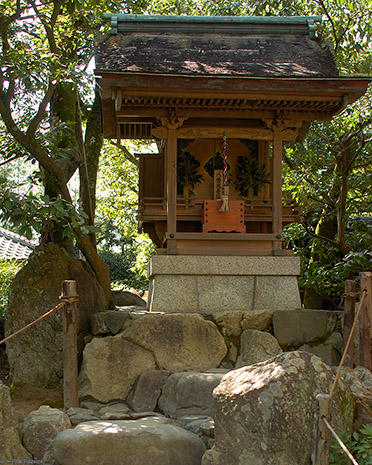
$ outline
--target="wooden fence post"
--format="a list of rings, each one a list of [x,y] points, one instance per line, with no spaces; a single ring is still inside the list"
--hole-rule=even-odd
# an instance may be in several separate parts
[[[71,280],[65,280],[62,284],[62,296],[66,298],[71,297],[71,303],[65,305],[63,311],[63,376],[64,398],[64,408],[77,407],[79,406],[78,394],[78,371],[77,348],[77,328],[78,324],[77,301],[77,295],[76,282]]]
[[[324,417],[328,418],[330,407],[330,403],[331,399],[330,395],[326,394],[318,394],[316,398],[317,405],[316,416],[316,432],[314,448],[313,453],[313,465],[329,465],[329,457],[330,437],[331,433],[324,422],[322,418]]]
[[[354,280],[346,280],[345,285],[344,311],[343,319],[344,323],[343,348],[344,352],[354,321],[355,313],[355,295],[347,295],[356,293],[356,284]],[[352,342],[350,346],[347,354],[345,360],[344,365],[353,368],[354,360],[354,343]]]
[[[362,272],[360,275],[360,286],[361,298],[365,289],[367,293],[364,299],[364,305],[361,311],[360,322],[360,353],[359,364],[362,366],[372,370],[372,272]]]

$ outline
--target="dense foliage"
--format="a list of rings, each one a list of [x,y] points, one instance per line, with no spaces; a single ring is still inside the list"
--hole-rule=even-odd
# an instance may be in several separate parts
[[[24,264],[24,261],[9,260],[1,259],[0,262],[0,339],[2,339],[4,335],[4,324],[8,302],[8,293],[10,285],[16,274],[20,270]]]
[[[357,461],[359,465],[372,465],[372,425],[364,425],[358,432],[354,432],[351,436],[344,432],[340,435],[342,440],[350,452]],[[347,465],[351,463],[334,438],[330,448],[330,458],[329,465]]]

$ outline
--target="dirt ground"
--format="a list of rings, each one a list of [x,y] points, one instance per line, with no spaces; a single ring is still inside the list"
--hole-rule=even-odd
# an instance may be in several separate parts
[[[12,403],[15,412],[19,421],[23,421],[24,419],[31,411],[36,410],[42,405],[49,405],[53,407],[61,407],[63,404],[63,395],[62,390],[55,390],[35,387],[29,388],[18,387],[12,388],[11,383],[10,370],[5,350],[0,348],[0,379],[5,384],[11,387]]]

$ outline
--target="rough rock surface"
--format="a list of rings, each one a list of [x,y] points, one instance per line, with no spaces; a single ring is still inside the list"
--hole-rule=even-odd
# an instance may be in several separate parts
[[[71,427],[71,424],[68,415],[57,409],[46,406],[42,406],[37,410],[32,412],[26,417],[22,426],[23,436],[23,442],[28,451],[30,452],[35,460],[41,460],[44,464],[53,465],[56,463],[53,458],[52,443],[58,433]]]
[[[67,410],[67,414],[69,417],[71,424],[74,426],[82,422],[98,420],[98,417],[94,414],[94,410],[93,409],[78,407],[72,407]]]
[[[265,362],[229,372],[214,391],[216,399],[215,430],[215,443],[213,448],[204,455],[201,465],[220,465],[233,464],[256,465],[309,465],[311,461],[311,452],[313,447],[315,398],[318,393],[329,393],[333,377],[333,371],[317,357],[305,352],[291,352],[282,354]],[[351,429],[353,402],[353,397],[341,381],[334,397],[334,412],[343,412],[343,414],[334,414],[332,419],[335,430]]]
[[[223,328],[223,332],[227,337],[235,336],[239,337],[242,331],[241,323],[243,316],[243,312],[219,312],[213,315],[214,320],[219,327]]]
[[[115,336],[110,336],[103,338],[95,338],[84,348],[84,358],[79,378],[79,398],[92,398],[100,402],[109,402],[115,400],[125,400],[137,378],[144,371],[156,369],[155,361],[150,351],[143,348],[139,345],[129,342],[123,337],[124,333],[121,333]]]
[[[161,395],[158,402],[160,410],[167,416],[173,418],[188,415],[213,415],[214,399],[212,394],[213,390],[219,383],[224,375],[224,373],[209,373],[183,372],[170,375],[163,387]]]
[[[137,380],[136,383],[127,399],[128,404],[134,411],[138,412],[155,411],[157,406],[157,403],[161,393],[163,385],[170,374],[170,371],[160,370],[153,370],[151,371],[147,371],[141,374]]]
[[[364,424],[372,424],[372,373],[367,368],[361,367],[357,367],[353,370],[349,368],[344,367],[341,372],[341,378],[351,391],[356,398],[356,404],[355,408],[353,430],[358,431]]]
[[[218,367],[227,353],[227,349],[224,339],[213,322],[204,320],[201,315],[192,313],[186,314],[153,314],[149,313],[135,319],[129,327],[122,333],[122,337],[131,342],[138,345],[151,352],[156,360],[157,368],[172,371],[183,371],[188,370],[203,371],[207,369]]]
[[[251,365],[268,360],[268,359],[280,354],[282,350],[278,342],[270,333],[261,331],[247,329],[241,334],[240,354],[237,360],[235,367],[238,368]]]
[[[320,343],[325,341],[336,329],[340,316],[340,312],[317,310],[300,309],[302,310],[283,310],[274,312],[273,319],[274,335],[283,349],[297,349],[304,344]]]
[[[211,448],[214,442],[214,422],[213,418],[210,417],[197,419],[186,424],[185,428],[186,430],[198,435],[203,441],[207,448]]]
[[[129,306],[135,306],[146,307],[146,301],[136,294],[126,291],[112,291],[113,300],[115,305],[120,307]]]
[[[105,421],[82,423],[73,430],[67,430],[59,434],[54,443],[54,456],[59,465],[123,465],[123,457],[129,458],[124,462],[133,465],[200,465],[202,456],[205,450],[202,440],[196,435],[185,430],[178,426],[171,424],[169,420],[159,417],[150,417],[139,420],[119,421]]]
[[[259,331],[263,331],[267,329],[271,325],[273,317],[273,310],[255,310],[257,311],[244,312],[243,317],[241,322],[241,326],[242,330],[249,329],[254,329]]]
[[[105,310],[105,300],[103,290],[96,280],[84,267],[82,260],[72,259],[65,250],[51,243],[43,247],[37,247],[30,257],[28,263],[16,276],[11,286],[5,328],[6,336],[21,328],[58,304],[62,281],[68,279],[76,280],[79,297],[79,354],[82,350],[84,336],[90,332],[88,319],[91,314]],[[62,386],[62,333],[61,312],[58,313],[40,322],[7,343],[7,353],[14,384],[53,388]]]
[[[130,311],[126,310],[118,310],[114,311],[110,310],[108,311],[96,313],[90,317],[90,321],[91,333],[94,335],[110,334],[115,335],[119,333],[123,328],[125,324],[130,318]]]
[[[5,462],[15,460],[22,461],[26,459],[31,459],[30,455],[22,445],[20,436],[20,431],[17,419],[11,403],[10,392],[9,388],[0,381],[0,459]]]

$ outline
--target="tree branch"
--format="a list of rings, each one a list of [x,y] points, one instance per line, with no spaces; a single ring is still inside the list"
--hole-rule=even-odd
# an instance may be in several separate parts
[[[52,82],[50,82],[42,100],[39,105],[38,111],[37,112],[30,122],[26,134],[27,138],[28,137],[35,134],[38,127],[40,123],[47,115],[46,108],[49,103],[51,99],[56,85]]]
[[[126,147],[111,140],[110,143],[112,145],[120,149],[123,153],[125,158],[136,166],[138,167],[139,165],[139,161],[136,157],[132,155]]]
[[[315,0],[318,5],[323,9],[324,13],[327,17],[330,22],[335,43],[335,54],[336,52],[339,44],[339,40],[338,38],[335,24],[328,10],[325,5],[323,0]]]
[[[22,155],[15,155],[11,157],[1,162],[0,161],[0,166],[3,166],[17,159],[22,157]]]
[[[305,231],[311,236],[317,239],[319,239],[333,246],[339,250],[344,254],[348,253],[351,249],[347,246],[343,245],[338,242],[326,237],[315,233],[310,230],[304,222],[299,223],[304,227]]]
[[[59,1],[53,1],[53,10],[52,15],[48,22],[46,22],[39,10],[34,0],[30,0],[30,2],[37,17],[38,17],[44,28],[46,33],[51,53],[57,54],[58,50],[54,34],[54,27],[59,14],[61,9],[61,5]]]

